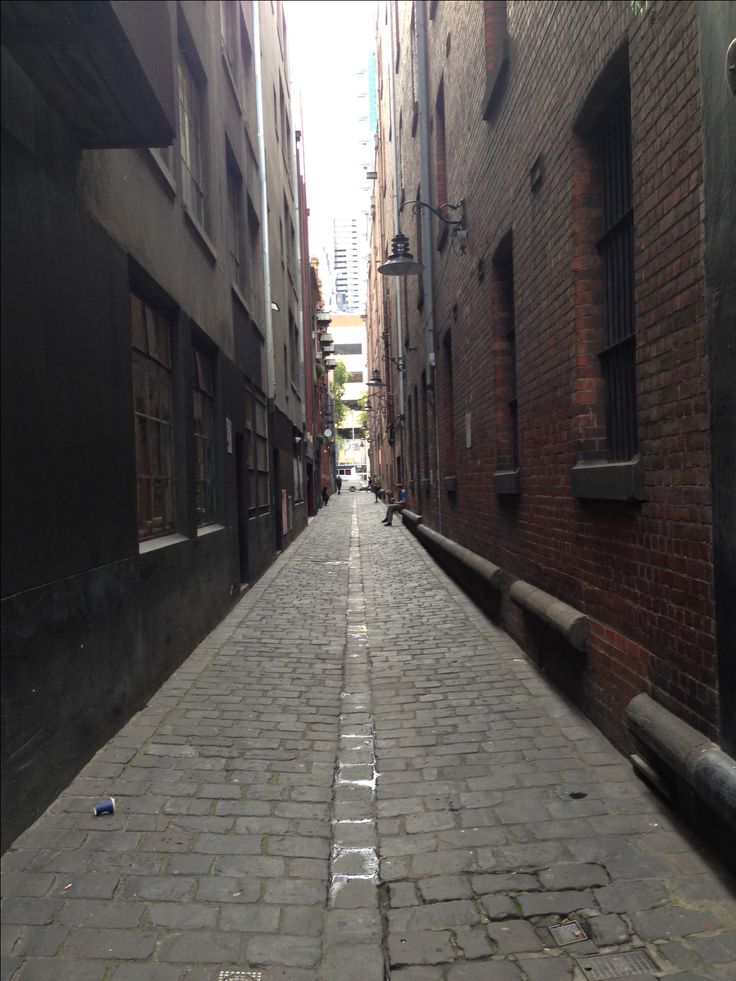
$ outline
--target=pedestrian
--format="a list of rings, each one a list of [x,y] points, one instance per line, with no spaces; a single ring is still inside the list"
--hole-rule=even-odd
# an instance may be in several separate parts
[[[405,488],[401,483],[397,483],[397,501],[388,505],[386,515],[382,523],[391,527],[394,513],[398,511],[403,511],[407,506],[407,496]]]
[[[338,496],[341,494],[342,480],[341,476],[338,474],[335,481],[337,489]]]
[[[375,502],[373,503],[378,503],[381,492],[381,479],[380,475],[376,475],[373,479],[373,490],[375,494]]]
[[[329,502],[329,494],[328,489],[326,484],[322,487],[321,497],[322,495],[323,506],[327,506]]]

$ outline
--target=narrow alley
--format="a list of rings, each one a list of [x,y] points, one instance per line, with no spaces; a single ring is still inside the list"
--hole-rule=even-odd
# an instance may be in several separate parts
[[[736,906],[727,876],[635,776],[629,762],[547,684],[509,638],[493,626],[436,566],[399,520],[387,529],[372,494],[347,493],[333,499],[141,711],[99,753],[3,858],[3,980],[8,981],[376,981],[543,981],[622,977],[733,978],[736,961]],[[111,794],[116,813],[94,817],[93,806]]]

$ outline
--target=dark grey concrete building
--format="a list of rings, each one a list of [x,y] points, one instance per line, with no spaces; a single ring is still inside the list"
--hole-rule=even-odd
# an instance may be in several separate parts
[[[92,753],[137,708],[306,524],[303,488],[303,391],[298,228],[285,21],[281,2],[41,2],[8,0],[2,4],[2,358],[3,383],[2,730],[3,848],[52,799]]]

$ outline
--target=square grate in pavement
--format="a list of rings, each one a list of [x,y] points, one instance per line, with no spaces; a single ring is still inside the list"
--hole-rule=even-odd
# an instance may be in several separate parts
[[[587,935],[581,926],[577,921],[572,921],[555,926],[550,927],[549,930],[558,946],[562,946],[582,941],[588,939]]]
[[[266,981],[264,972],[257,970],[242,970],[237,969],[233,970],[221,970],[218,975],[217,981]]]
[[[639,949],[630,951],[610,954],[583,956],[576,959],[585,976],[593,981],[606,981],[610,979],[646,974],[650,974],[658,969],[645,950]]]

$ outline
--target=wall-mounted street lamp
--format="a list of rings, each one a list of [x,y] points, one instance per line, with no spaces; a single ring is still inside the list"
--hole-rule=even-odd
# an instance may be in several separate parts
[[[384,264],[378,267],[378,272],[386,276],[406,276],[423,272],[424,268],[422,264],[415,260],[409,249],[409,239],[399,231],[392,241],[392,252]],[[453,219],[446,217],[442,212],[427,203],[420,200],[404,202],[399,210],[399,217],[406,205],[411,205],[413,214],[419,214],[422,208],[426,208],[452,229],[453,238],[457,243],[458,250],[462,255],[465,251],[467,239],[467,229],[464,199],[457,204],[447,204],[442,207],[460,213],[459,218]]]
[[[370,381],[369,379],[366,384],[371,387],[380,388],[384,387],[384,383],[380,375],[380,371],[377,368],[373,370]]]

